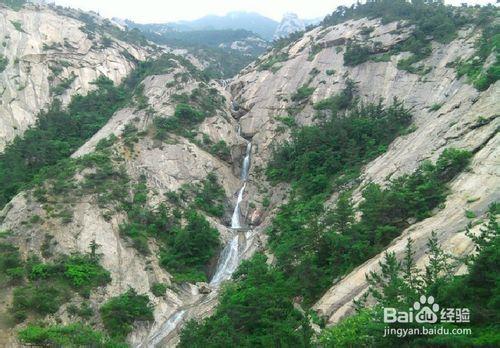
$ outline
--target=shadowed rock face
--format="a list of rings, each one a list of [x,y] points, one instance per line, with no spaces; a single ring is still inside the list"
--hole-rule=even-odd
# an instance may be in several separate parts
[[[458,176],[451,184],[451,190],[444,207],[429,218],[411,226],[389,246],[389,250],[402,253],[408,235],[414,239],[419,264],[424,264],[425,244],[432,231],[436,231],[442,245],[453,253],[464,254],[471,251],[471,244],[463,234],[466,223],[464,209],[473,210],[478,217],[484,214],[489,203],[499,199],[498,149],[500,140],[496,132],[499,126],[498,109],[499,82],[480,94],[463,80],[457,80],[454,69],[445,67],[457,58],[471,56],[477,32],[473,29],[461,32],[456,40],[446,45],[434,44],[432,55],[422,62],[432,70],[423,77],[397,69],[397,60],[406,55],[393,56],[388,62],[367,62],[355,67],[343,66],[343,52],[346,43],[357,38],[369,43],[380,42],[377,47],[383,51],[406,37],[412,28],[392,23],[383,25],[377,20],[361,19],[326,28],[316,28],[282,51],[289,55],[272,70],[261,70],[255,64],[248,67],[225,88],[218,84],[211,83],[226,99],[225,105],[214,115],[206,119],[196,128],[215,142],[223,139],[231,150],[231,161],[223,161],[190,139],[174,136],[172,141],[161,143],[150,132],[152,117],[148,112],[127,108],[118,111],[103,128],[72,156],[77,157],[92,152],[99,141],[114,133],[119,139],[115,150],[124,156],[126,172],[136,181],[143,174],[151,191],[156,191],[147,202],[153,206],[162,201],[166,191],[176,190],[184,184],[202,181],[210,172],[215,172],[225,192],[229,208],[224,219],[208,218],[211,224],[218,229],[226,246],[233,241],[234,231],[229,230],[231,212],[241,188],[241,169],[248,142],[251,141],[251,167],[240,206],[242,217],[252,230],[239,232],[238,251],[240,260],[265,247],[265,228],[269,226],[278,206],[284,202],[287,185],[270,186],[262,173],[271,155],[272,144],[289,139],[290,129],[282,130],[276,116],[285,116],[287,107],[292,106],[291,95],[308,81],[314,92],[308,101],[303,103],[295,118],[299,125],[312,124],[314,111],[311,104],[336,94],[345,87],[347,77],[357,82],[360,98],[364,101],[391,100],[396,97],[412,110],[415,131],[395,140],[384,154],[364,167],[360,187],[369,182],[386,183],[388,179],[414,171],[424,159],[435,160],[446,147],[467,148],[475,153],[469,170]],[[171,285],[171,274],[160,266],[155,252],[148,256],[140,255],[120,237],[118,226],[126,217],[119,213],[107,221],[91,197],[84,197],[70,206],[74,216],[72,223],[62,224],[58,219],[44,219],[43,224],[35,227],[22,223],[35,214],[44,217],[44,207],[27,192],[17,195],[1,214],[0,230],[14,231],[8,240],[19,246],[22,254],[39,253],[45,232],[52,234],[57,242],[55,253],[85,252],[93,239],[101,246],[102,265],[111,272],[112,283],[91,294],[91,303],[96,306],[132,287],[140,293],[147,293],[155,306],[154,324],[138,326],[128,339],[135,346],[171,346],[178,342],[178,331],[189,318],[202,318],[210,314],[217,302],[218,288],[184,283],[160,298],[149,293],[154,281]],[[377,255],[337,282],[314,307],[333,324],[352,311],[352,301],[366,290],[365,273],[376,268],[382,255]],[[158,115],[171,116],[176,108],[171,95],[191,92],[200,82],[191,76],[184,82],[168,87],[175,75],[188,72],[180,65],[168,74],[148,77],[142,82],[150,106]],[[93,68],[79,68],[86,73],[88,83],[98,75],[95,71],[107,72],[109,61],[101,57],[113,53],[114,47],[101,51],[88,50],[72,62],[84,61],[93,54],[100,54]],[[30,29],[28,18],[44,15],[47,22],[63,20],[49,10],[34,14],[27,10],[15,12],[2,9],[0,13],[10,16],[21,16]],[[130,122],[145,133],[130,150],[123,143],[123,128]],[[48,101],[48,61],[42,60],[39,65],[41,83],[31,88],[45,88]],[[61,41],[82,35],[76,21],[67,20],[70,29],[60,36]],[[127,60],[113,56],[123,75],[133,66]],[[71,320],[64,305],[54,317],[67,324]],[[5,346],[17,346],[12,331],[8,331]],[[77,79],[73,86],[75,91],[85,88],[85,83]],[[375,28],[367,37],[360,32],[367,27]],[[262,206],[263,197],[270,197],[270,206]],[[430,111],[432,104],[442,104],[438,111]],[[44,41],[41,37],[33,41],[41,48]],[[353,194],[357,203],[361,198],[359,190]],[[0,26],[11,25],[0,17]],[[335,194],[326,204],[335,204]],[[263,61],[278,53],[272,51]],[[25,103],[32,100],[26,94]],[[138,49],[137,56],[145,53]],[[4,79],[8,69],[0,77]]]
[[[103,47],[102,43],[103,35],[96,33],[93,38],[83,30],[85,24],[81,21],[62,15],[47,7],[28,6],[19,11],[14,11],[2,6],[0,10],[0,55],[8,59],[8,65],[0,75],[0,151],[4,148],[5,144],[24,131],[36,121],[37,113],[57,96],[66,104],[74,93],[85,94],[94,87],[91,83],[103,74],[117,84],[135,67],[134,60],[144,60],[148,54],[148,48],[137,47],[110,37],[111,41]],[[72,81],[66,88],[54,94],[54,88],[65,81]]]

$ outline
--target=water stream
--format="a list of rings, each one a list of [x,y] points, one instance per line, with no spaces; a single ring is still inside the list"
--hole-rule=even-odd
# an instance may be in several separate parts
[[[249,172],[250,166],[251,156],[252,144],[251,142],[248,142],[246,150],[246,153],[243,162],[241,174],[241,178],[245,183],[248,179]]]
[[[251,162],[252,143],[248,142],[244,159],[243,160],[241,174],[242,185],[239,191],[231,220],[231,228],[233,231],[233,235],[230,241],[222,251],[219,258],[216,270],[210,282],[211,287],[215,290],[207,297],[206,301],[210,301],[215,298],[215,291],[219,288],[221,283],[230,279],[232,275],[239,265],[242,256],[248,249],[247,241],[251,234],[251,230],[242,235],[241,231],[242,227],[241,218],[242,215],[240,205],[243,200],[244,195],[247,184]],[[202,298],[196,302],[173,313],[148,340],[147,347],[154,347],[160,344],[160,342],[178,328],[180,323],[187,319],[189,310],[198,306],[204,303]],[[238,135],[242,129],[238,126]]]
[[[242,164],[241,177],[243,183],[238,193],[237,199],[231,220],[231,228],[235,232],[230,242],[223,250],[220,256],[216,271],[210,283],[213,286],[217,286],[224,281],[229,279],[239,265],[240,257],[240,240],[239,231],[242,227],[241,220],[241,211],[240,207],[245,191],[249,173],[251,158],[252,143],[248,142],[246,149],[246,153]],[[246,245],[241,245],[242,249],[245,249]],[[245,242],[247,238],[243,238]]]

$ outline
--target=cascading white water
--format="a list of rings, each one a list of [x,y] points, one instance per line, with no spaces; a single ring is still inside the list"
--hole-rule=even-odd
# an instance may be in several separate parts
[[[147,344],[147,347],[156,347],[161,341],[163,339],[171,333],[175,329],[176,329],[184,317],[186,310],[181,310],[173,313],[168,319],[168,320],[163,323],[157,333],[150,338]]]
[[[251,157],[252,143],[250,142],[248,142],[246,150],[246,154],[244,158],[242,167],[241,178],[243,181],[247,181],[249,173],[250,163]]]
[[[238,194],[237,200],[233,213],[231,221],[231,228],[235,229],[239,229],[241,228],[240,217],[241,214],[240,209],[240,203],[241,203],[243,199],[243,195],[246,187],[246,181],[241,188]]]
[[[233,272],[235,271],[239,264],[240,259],[239,246],[239,236],[237,232],[233,237],[229,244],[225,247],[220,256],[216,271],[210,283],[212,285],[218,286],[222,282],[230,278]],[[241,211],[240,207],[246,187],[250,168],[252,144],[248,142],[245,155],[242,166],[241,177],[243,184],[239,191],[236,203],[231,220],[231,229],[238,230],[242,228],[240,219],[241,217]]]
[[[239,265],[241,257],[245,254],[248,248],[247,240],[252,231],[247,231],[242,238],[244,242],[240,247],[240,233],[236,232],[233,236],[231,240],[221,253],[215,273],[210,282],[210,284],[213,288],[218,289],[221,283],[229,279]],[[177,311],[170,316],[152,336],[150,336],[147,342],[147,347],[156,347],[184,321],[190,316],[190,311],[198,305],[204,305],[203,298]],[[245,156],[243,160],[241,175],[242,185],[239,191],[236,203],[231,220],[231,228],[236,231],[241,229],[242,227],[240,219],[241,215],[240,205],[242,201],[246,187],[251,163],[252,142],[248,142]],[[205,302],[215,300],[217,292],[214,291],[205,298]],[[241,131],[240,125],[237,131],[239,136]]]
[[[216,287],[217,286],[224,281],[230,278],[232,274],[238,266],[239,262],[239,239],[237,234],[232,239],[230,243],[225,247],[220,256],[218,265],[217,266],[217,270],[209,284]]]

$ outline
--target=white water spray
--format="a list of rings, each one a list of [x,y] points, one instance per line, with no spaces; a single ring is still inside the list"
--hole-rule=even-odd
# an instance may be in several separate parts
[[[210,285],[217,286],[224,281],[230,278],[238,266],[239,262],[239,240],[238,235],[235,235],[227,246],[223,250],[220,256],[219,261],[216,272],[212,278]]]
[[[150,338],[147,344],[147,347],[155,347],[167,336],[178,327],[179,323],[183,320],[186,310],[181,310],[173,313],[168,319],[168,320],[163,323],[158,331],[155,335]]]
[[[243,181],[247,181],[249,173],[250,163],[251,157],[252,143],[250,142],[248,142],[246,150],[246,154],[244,158],[242,167],[241,178]]]
[[[239,229],[241,228],[240,217],[241,216],[240,205],[243,199],[243,195],[246,187],[246,181],[241,188],[238,194],[237,200],[233,213],[231,221],[231,228],[235,229]]]
[[[224,281],[229,279],[239,265],[240,257],[239,235],[237,232],[232,238],[229,244],[225,247],[220,256],[216,271],[210,283],[212,285],[217,286]],[[240,206],[245,192],[250,168],[252,144],[248,142],[245,155],[242,166],[241,177],[243,183],[238,193],[236,204],[231,219],[231,228],[236,231],[242,228],[241,219],[240,221],[242,215]]]

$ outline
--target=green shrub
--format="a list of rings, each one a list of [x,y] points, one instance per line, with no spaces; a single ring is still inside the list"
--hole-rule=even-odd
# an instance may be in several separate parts
[[[195,196],[194,203],[196,207],[204,211],[213,216],[222,217],[224,213],[224,208],[222,204],[225,198],[225,192],[221,185],[219,184],[216,175],[213,173],[208,174],[206,179],[202,181],[202,187],[194,192]]]
[[[7,57],[4,56],[0,54],[0,73],[4,71],[8,65],[9,62]]]
[[[315,88],[313,87],[308,87],[305,85],[297,89],[297,91],[292,95],[291,99],[295,102],[301,102],[309,98],[314,92]]]
[[[76,80],[77,77],[73,72],[69,77],[62,79],[58,85],[50,87],[50,91],[54,96],[59,96],[65,93],[67,89],[69,89],[70,88],[72,83]]]
[[[54,347],[111,347],[116,348],[127,347],[127,343],[115,341],[100,332],[94,330],[90,327],[76,323],[65,326],[57,325],[43,327],[45,326],[29,325],[18,332],[18,338],[21,343],[25,345],[47,346]]]
[[[57,312],[57,311],[62,304],[69,300],[70,296],[70,292],[67,286],[63,283],[51,284],[43,282],[38,284],[33,284],[16,288],[14,289],[12,306],[11,310],[14,315],[20,312],[31,312],[43,316]]]
[[[16,279],[22,280],[26,274],[28,281],[26,285],[14,289],[11,313],[21,322],[29,312],[42,316],[54,313],[66,302],[71,298],[73,291],[77,291],[83,296],[88,296],[93,288],[107,284],[111,279],[109,273],[99,265],[98,259],[91,254],[83,255],[62,256],[54,262],[48,263],[43,263],[36,257],[31,257],[24,263],[19,258],[17,248],[0,244],[0,250],[3,254],[0,258],[0,276],[4,270],[6,275],[12,274],[12,266],[16,271]]]
[[[357,91],[356,83],[348,78],[346,82],[346,87],[338,94],[334,96],[329,97],[318,102],[313,105],[314,110],[323,111],[328,110],[333,115],[340,111],[348,108],[352,105],[355,100],[355,95]]]
[[[266,70],[270,70],[278,63],[286,61],[289,58],[288,53],[283,53],[281,52],[274,55],[272,55],[266,60],[262,62],[258,65],[258,69],[259,71]]]
[[[182,123],[185,124],[195,124],[200,122],[203,121],[204,117],[202,113],[194,108],[187,104],[182,103],[177,105],[175,110],[174,117]]]
[[[111,298],[100,309],[101,317],[105,328],[110,335],[114,337],[123,338],[127,336],[133,330],[133,326],[136,321],[151,321],[154,319],[151,305],[149,299],[146,295],[138,295],[133,289],[129,289],[127,292],[119,296]]]
[[[429,109],[429,111],[435,111],[439,110],[442,106],[444,104],[440,103],[434,103]]]
[[[173,240],[160,254],[160,264],[178,277],[183,274],[196,274],[196,280],[202,281],[206,281],[206,271],[205,267],[211,258],[216,255],[220,247],[219,234],[217,229],[213,228],[205,218],[194,210],[190,210],[185,215],[187,222],[186,226],[177,230]]]
[[[349,66],[355,66],[365,62],[369,60],[372,53],[368,47],[357,44],[351,44],[346,47],[346,51],[344,53],[344,65]]]
[[[427,74],[430,70],[432,68],[427,68],[423,65],[419,66],[414,66],[414,64],[420,61],[423,57],[418,55],[411,55],[410,57],[403,59],[399,60],[397,64],[398,69],[404,70],[409,72],[410,73],[414,74],[423,75]]]
[[[87,320],[93,317],[94,316],[94,312],[93,310],[87,302],[83,302],[78,308],[77,306],[73,304],[68,306],[67,309],[68,313],[72,315],[78,316]]]
[[[296,126],[297,125],[295,120],[293,117],[289,116],[276,116],[275,119],[279,121],[286,126],[291,128]]]
[[[25,33],[25,32],[22,27],[22,23],[19,21],[11,21],[13,20],[10,21],[11,23],[17,31],[24,33]]]
[[[19,253],[18,248],[11,244],[0,243],[0,288],[20,283],[24,277],[24,265]]]
[[[482,35],[478,42],[476,51],[472,57],[464,61],[459,61],[456,65],[457,77],[467,76],[469,82],[473,84],[475,88],[481,91],[486,90],[489,86],[497,81],[500,77],[500,25],[487,22],[483,29]],[[495,55],[495,59],[493,62],[488,68],[483,68],[486,61],[491,54]]]
[[[161,297],[165,295],[167,289],[167,285],[163,283],[153,283],[151,287],[151,291],[155,296],[160,297]]]
[[[308,61],[313,61],[316,55],[323,49],[321,45],[317,44],[312,44],[310,48],[309,54],[308,57]]]
[[[269,207],[271,203],[270,198],[266,196],[266,198],[265,196],[262,202],[262,206],[267,208],[268,207]]]
[[[473,219],[476,218],[476,214],[472,211],[470,210],[466,210],[465,212],[465,216],[469,219]]]
[[[211,145],[209,149],[209,152],[214,155],[225,161],[229,161],[231,158],[231,154],[230,149],[227,144],[224,140],[221,140],[216,143]]]
[[[64,261],[64,269],[65,267],[64,275],[69,281],[70,285],[74,287],[79,292],[83,294],[88,293],[93,288],[105,285],[111,281],[110,273],[101,266],[96,258],[89,255],[74,255]]]
[[[333,327],[325,329],[322,333],[319,340],[322,347],[344,347],[367,346],[373,346],[375,340],[373,336],[379,336],[381,331],[383,333],[383,324],[377,321],[377,318],[373,312],[369,310],[363,310],[343,320],[338,324]]]

